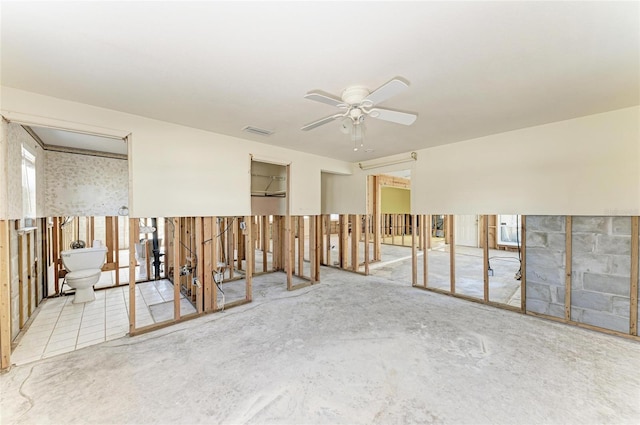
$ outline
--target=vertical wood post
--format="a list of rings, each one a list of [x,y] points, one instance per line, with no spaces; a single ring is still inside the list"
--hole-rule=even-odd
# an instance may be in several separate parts
[[[53,220],[52,239],[53,251],[54,273],[54,286],[55,294],[59,294],[60,290],[59,283],[60,275],[59,277],[60,267],[60,223],[58,217],[54,217]]]
[[[263,272],[268,272],[268,259],[269,243],[270,239],[269,234],[269,216],[263,216],[261,224],[262,229],[261,236],[262,254]],[[272,257],[272,266],[273,264],[273,255]]]
[[[351,268],[354,272],[359,270],[359,241],[360,227],[361,223],[359,214],[355,214],[350,216],[351,224]]]
[[[571,291],[572,281],[571,277],[572,273],[572,216],[566,216],[565,235],[565,249],[566,253],[565,258],[565,313],[564,317],[566,321],[571,321]]]
[[[135,218],[130,218],[129,221],[129,296],[129,331],[130,335],[136,328],[136,303],[135,296],[136,298],[135,273],[136,269],[135,248],[135,243],[139,234],[139,221]],[[116,268],[116,276],[120,273]]]
[[[365,228],[364,237],[364,271],[365,275],[369,275],[370,271],[369,269],[370,255],[370,245],[369,247],[370,239],[370,214],[366,213],[364,217],[364,230]]]
[[[18,276],[19,280],[18,283],[19,297],[18,295],[19,303],[18,307],[19,311],[19,328],[22,329],[26,320],[24,312],[24,288],[25,284],[24,269],[24,255],[23,237],[20,235],[18,235],[18,242],[17,246],[18,254]]]
[[[481,233],[482,237],[483,257],[483,271],[484,293],[484,301],[487,302],[489,301],[489,257],[488,234],[488,215],[481,216],[482,229]]]
[[[293,217],[287,215],[286,217],[285,215],[284,233],[285,250],[284,251],[284,263],[286,271],[287,277],[287,289],[292,290],[293,285],[292,281],[293,271],[293,248],[292,237],[293,233],[292,228],[292,223]]]
[[[521,275],[520,283],[521,297],[521,311],[524,312],[526,311],[526,216],[522,215],[521,218],[521,268],[520,267]]]
[[[204,269],[205,265],[204,240],[204,221],[203,217],[194,217],[195,243],[194,251],[197,255],[196,268],[197,266],[196,275],[197,282],[196,289],[196,305],[197,313],[202,313],[204,310]]]
[[[381,185],[379,180],[379,176],[374,176],[374,192],[373,211],[373,215],[374,245],[374,261],[381,261],[381,250],[382,240],[381,235],[382,231],[381,212]]]
[[[634,215],[631,219],[632,232],[631,233],[631,269],[630,302],[630,335],[638,335],[638,291],[639,269],[639,217]]]
[[[11,344],[11,304],[10,289],[11,277],[10,266],[11,262],[10,243],[10,231],[9,220],[0,220],[0,369],[6,369],[10,366]]]
[[[119,238],[119,225],[120,217],[115,215],[113,223],[114,227],[113,231],[114,233],[113,239],[114,243],[114,250],[115,272],[115,282],[116,286],[120,285],[120,264],[119,247],[120,243]],[[138,218],[136,229],[137,229],[134,233],[135,241],[138,242],[139,236],[139,220]],[[134,269],[134,279],[131,283],[135,283],[135,266]],[[130,234],[133,229],[130,228]],[[135,245],[133,253],[135,253]],[[135,261],[135,254],[134,258]]]
[[[217,299],[217,286],[213,280],[212,270],[218,270],[218,264],[220,261],[220,253],[224,248],[222,244],[222,237],[221,233],[222,229],[220,229],[218,224],[223,222],[221,218],[215,216],[210,218],[210,227],[211,236],[207,239],[211,238],[211,249],[209,257],[211,262],[209,268],[205,267],[206,269],[205,282],[209,283],[204,288],[210,288],[210,296],[209,298],[212,312],[218,310]]]
[[[175,216],[173,219],[174,238],[173,243],[173,253],[174,263],[173,268],[174,302],[174,320],[179,320],[181,315],[180,308],[181,280],[180,272],[181,262],[180,264],[181,254],[181,241],[182,243],[181,234],[181,225],[180,227],[181,220]]]
[[[298,276],[304,276],[304,263],[305,243],[304,220],[304,216],[298,216],[296,222],[297,220],[297,226],[298,232],[297,230],[298,242],[297,244],[298,248]]]
[[[571,265],[572,261],[571,244],[573,238],[572,221],[572,217],[569,215],[565,217],[565,258],[564,292],[564,316],[565,320],[571,320],[571,271],[572,273]]]
[[[202,220],[202,268],[199,267],[199,278],[202,285],[203,303],[203,308],[206,313],[212,310],[212,291],[213,281],[212,277],[213,267],[213,256],[212,254],[213,248],[217,243],[217,238],[214,238],[213,227],[214,217],[204,217]]]
[[[417,251],[416,228],[416,215],[412,215],[412,224],[413,228],[411,230],[411,239],[412,261],[412,286],[417,286],[417,271],[418,267],[417,258]]]
[[[455,293],[455,285],[456,281],[455,274],[455,223],[454,215],[448,215],[448,221],[447,232],[449,233],[450,253],[450,289],[452,293]]]
[[[325,226],[326,237],[325,246],[325,254],[324,265],[331,265],[331,218],[330,214],[326,214],[324,218]]]
[[[340,231],[339,245],[340,261],[340,267],[344,269],[348,268],[348,255],[349,253],[347,248],[349,235],[348,228],[348,215],[341,214],[339,219]]]
[[[428,285],[428,271],[429,263],[428,265],[429,255],[429,251],[431,247],[431,224],[432,222],[431,215],[425,215],[425,221],[423,235],[424,239],[423,264],[423,282],[425,289]]]
[[[251,216],[244,217],[245,223],[244,235],[239,235],[240,238],[245,240],[244,247],[246,251],[244,256],[245,258],[245,278],[246,288],[245,299],[248,301],[252,301],[252,287],[253,269],[254,249],[253,232],[252,228],[253,220]]]

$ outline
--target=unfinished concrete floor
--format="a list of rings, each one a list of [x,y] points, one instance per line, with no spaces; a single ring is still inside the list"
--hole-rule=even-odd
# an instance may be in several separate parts
[[[127,337],[14,368],[0,376],[1,424],[26,423],[90,424],[97,423],[279,423],[283,424],[456,423],[576,423],[640,423],[640,343],[415,289],[409,283],[322,268],[323,283],[286,293],[283,273],[255,277],[253,303],[132,338]]]

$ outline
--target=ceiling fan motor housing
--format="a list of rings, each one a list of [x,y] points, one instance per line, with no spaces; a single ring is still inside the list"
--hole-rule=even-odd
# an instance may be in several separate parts
[[[360,86],[352,86],[344,90],[342,94],[342,101],[348,105],[358,105],[370,94],[367,88]]]

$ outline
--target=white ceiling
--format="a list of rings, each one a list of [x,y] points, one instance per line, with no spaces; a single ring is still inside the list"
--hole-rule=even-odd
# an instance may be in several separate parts
[[[66,131],[57,129],[31,126],[31,130],[48,146],[65,147],[75,149],[80,149],[124,155],[127,155],[127,143],[122,139],[116,139],[99,136]]]
[[[635,105],[640,101],[640,2],[227,2],[1,2],[2,84],[30,91],[335,158],[357,161]],[[406,79],[412,86],[379,106],[418,113],[418,120],[409,127],[368,118],[365,144],[375,152],[353,152],[348,136],[340,133],[338,121],[304,133],[299,127],[335,112],[333,107],[302,98],[309,90],[323,90],[339,96],[343,88],[357,83],[373,90],[397,75]],[[268,138],[241,131],[247,124],[276,132]]]

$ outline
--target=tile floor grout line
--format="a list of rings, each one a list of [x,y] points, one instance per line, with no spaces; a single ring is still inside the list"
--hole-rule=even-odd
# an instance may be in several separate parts
[[[68,299],[69,298],[65,297],[61,308],[53,328],[52,327],[51,333],[50,333],[42,353],[40,355],[40,359],[42,359],[46,352],[48,347],[51,340],[51,338],[56,328]]]

